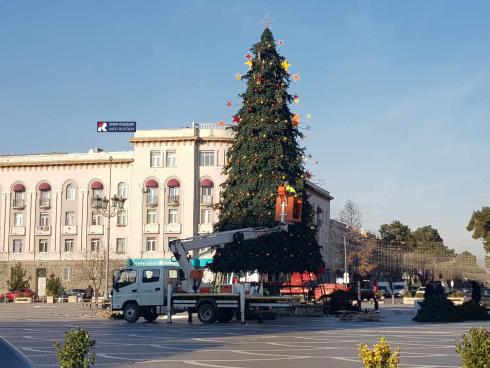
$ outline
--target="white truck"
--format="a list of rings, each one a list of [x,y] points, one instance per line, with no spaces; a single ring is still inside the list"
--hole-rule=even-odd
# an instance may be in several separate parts
[[[396,297],[403,297],[403,295],[408,289],[408,285],[406,281],[402,281],[404,282],[394,282],[392,283],[392,287],[393,295]]]
[[[113,283],[111,311],[123,311],[124,320],[133,324],[141,317],[153,322],[159,315],[167,315],[168,321],[171,322],[171,314],[189,312],[189,321],[192,321],[192,313],[196,313],[201,323],[228,322],[238,313],[242,323],[245,323],[245,313],[250,310],[259,311],[259,322],[263,312],[272,308],[292,306],[291,297],[275,296],[264,296],[262,284],[253,286],[249,283],[229,284],[218,285],[218,291],[213,293],[214,285],[206,285],[202,282],[204,270],[195,268],[192,261],[212,252],[217,248],[233,243],[238,244],[287,229],[288,223],[302,221],[297,214],[301,212],[301,199],[289,197],[283,187],[279,187],[279,195],[276,202],[276,218],[283,224],[274,228],[250,228],[216,233],[171,241],[169,247],[180,266],[140,266],[130,267],[120,270]],[[190,257],[191,251],[198,252]]]

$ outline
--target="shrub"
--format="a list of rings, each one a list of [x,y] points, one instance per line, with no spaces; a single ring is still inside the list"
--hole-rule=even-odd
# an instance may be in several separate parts
[[[71,331],[66,333],[64,345],[62,348],[57,340],[54,345],[58,351],[57,356],[60,364],[60,368],[88,368],[94,365],[96,354],[92,352],[92,356],[88,358],[91,348],[95,345],[96,341],[91,339],[89,335],[85,330],[78,328],[69,330]]]
[[[433,296],[435,297],[430,297],[420,303],[421,308],[419,310],[417,314],[413,319],[414,321],[421,322],[459,322],[463,321],[463,319],[459,312],[459,309],[449,300],[444,296]]]
[[[48,296],[52,296],[57,295],[59,294],[62,287],[62,285],[61,281],[59,277],[55,277],[54,273],[51,273],[46,286],[46,295]]]
[[[473,328],[468,331],[471,341],[466,334],[462,334],[463,341],[461,344],[459,339],[456,340],[456,350],[461,356],[463,368],[482,368],[490,366],[490,333],[481,327],[478,330]]]
[[[409,298],[413,297],[412,292],[408,291],[405,291],[403,295],[403,297]]]
[[[453,293],[449,294],[448,298],[449,297],[454,298],[458,298],[465,297],[465,293],[461,291],[454,291]]]
[[[11,270],[11,275],[10,280],[7,280],[7,285],[10,292],[16,289],[29,289],[30,285],[31,276],[26,277],[26,270],[24,270],[21,263],[17,262],[15,266]]]
[[[465,320],[489,320],[490,317],[485,306],[482,306],[472,301],[468,301],[457,307],[461,316]]]
[[[423,293],[416,293],[415,297],[418,298],[424,298],[425,294]]]
[[[380,343],[373,345],[373,350],[369,349],[367,345],[359,344],[358,345],[359,356],[365,368],[398,368],[399,361],[399,357],[401,349],[398,346],[395,351],[396,352],[392,352],[391,345],[387,343],[385,337],[382,337],[379,339]]]

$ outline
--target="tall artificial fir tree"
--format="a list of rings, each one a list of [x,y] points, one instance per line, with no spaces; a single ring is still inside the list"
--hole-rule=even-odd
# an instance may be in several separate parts
[[[270,30],[267,26],[262,35],[260,43],[255,44],[246,56],[250,70],[244,75],[236,75],[237,79],[247,81],[247,90],[240,95],[243,105],[233,120],[239,124],[232,127],[234,133],[235,141],[228,153],[228,161],[223,169],[228,178],[221,186],[223,190],[220,200],[216,207],[219,211],[219,220],[215,226],[215,232],[251,227],[274,227],[278,225],[275,221],[275,206],[278,187],[287,182],[294,188],[296,195],[303,198],[302,221],[289,226],[288,232],[284,231],[241,244],[230,244],[217,251],[214,257],[212,267],[213,271],[226,273],[235,272],[254,272],[276,274],[308,271],[315,272],[323,265],[319,244],[316,239],[316,229],[313,220],[314,212],[307,199],[308,179],[310,175],[304,168],[304,149],[299,146],[297,139],[305,136],[298,130],[299,116],[291,113],[288,106],[298,97],[289,95],[287,90],[291,82],[291,76],[288,71],[289,64],[286,59],[278,54],[275,41]],[[298,80],[300,76],[296,74],[292,80]]]

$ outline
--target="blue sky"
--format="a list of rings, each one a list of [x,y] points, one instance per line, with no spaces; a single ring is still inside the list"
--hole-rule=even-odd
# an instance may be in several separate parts
[[[0,6],[0,153],[59,152],[85,152],[94,147],[110,150],[132,150],[125,134],[96,134],[95,121],[137,121],[138,129],[159,129],[189,126],[193,120],[199,123],[229,122],[236,110],[226,107],[226,101],[234,99],[245,87],[234,79],[234,74],[246,72],[244,56],[252,44],[259,40],[262,28],[259,22],[267,14],[276,19],[272,30],[275,38],[285,40],[281,52],[291,64],[290,71],[302,75],[289,91],[300,95],[300,103],[292,109],[299,114],[312,114],[306,147],[320,163],[312,171],[335,198],[331,206],[334,217],[347,198],[357,202],[363,212],[366,227],[376,229],[383,223],[399,220],[415,229],[428,223],[438,228],[447,245],[459,251],[467,250],[482,256],[482,247],[465,229],[473,210],[490,205],[489,134],[490,98],[490,1],[416,1],[404,2],[378,1],[174,1],[43,1],[1,0]]]

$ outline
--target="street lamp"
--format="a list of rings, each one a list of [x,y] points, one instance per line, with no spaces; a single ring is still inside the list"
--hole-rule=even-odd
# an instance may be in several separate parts
[[[348,280],[347,261],[347,257],[346,240],[346,236],[350,235],[348,234],[343,234],[344,244],[344,265],[345,265],[343,278],[344,280],[344,285],[346,288],[348,284]]]
[[[104,299],[107,300],[109,299],[109,293],[108,289],[109,281],[109,268],[110,246],[110,230],[111,218],[116,216],[124,207],[125,198],[119,197],[115,195],[111,198],[111,190],[112,168],[112,163],[114,157],[110,156],[109,161],[110,168],[109,187],[109,193],[108,193],[110,200],[106,197],[102,198],[97,196],[92,199],[92,207],[99,213],[104,217],[108,218],[107,239],[106,252],[106,271],[105,290]]]

